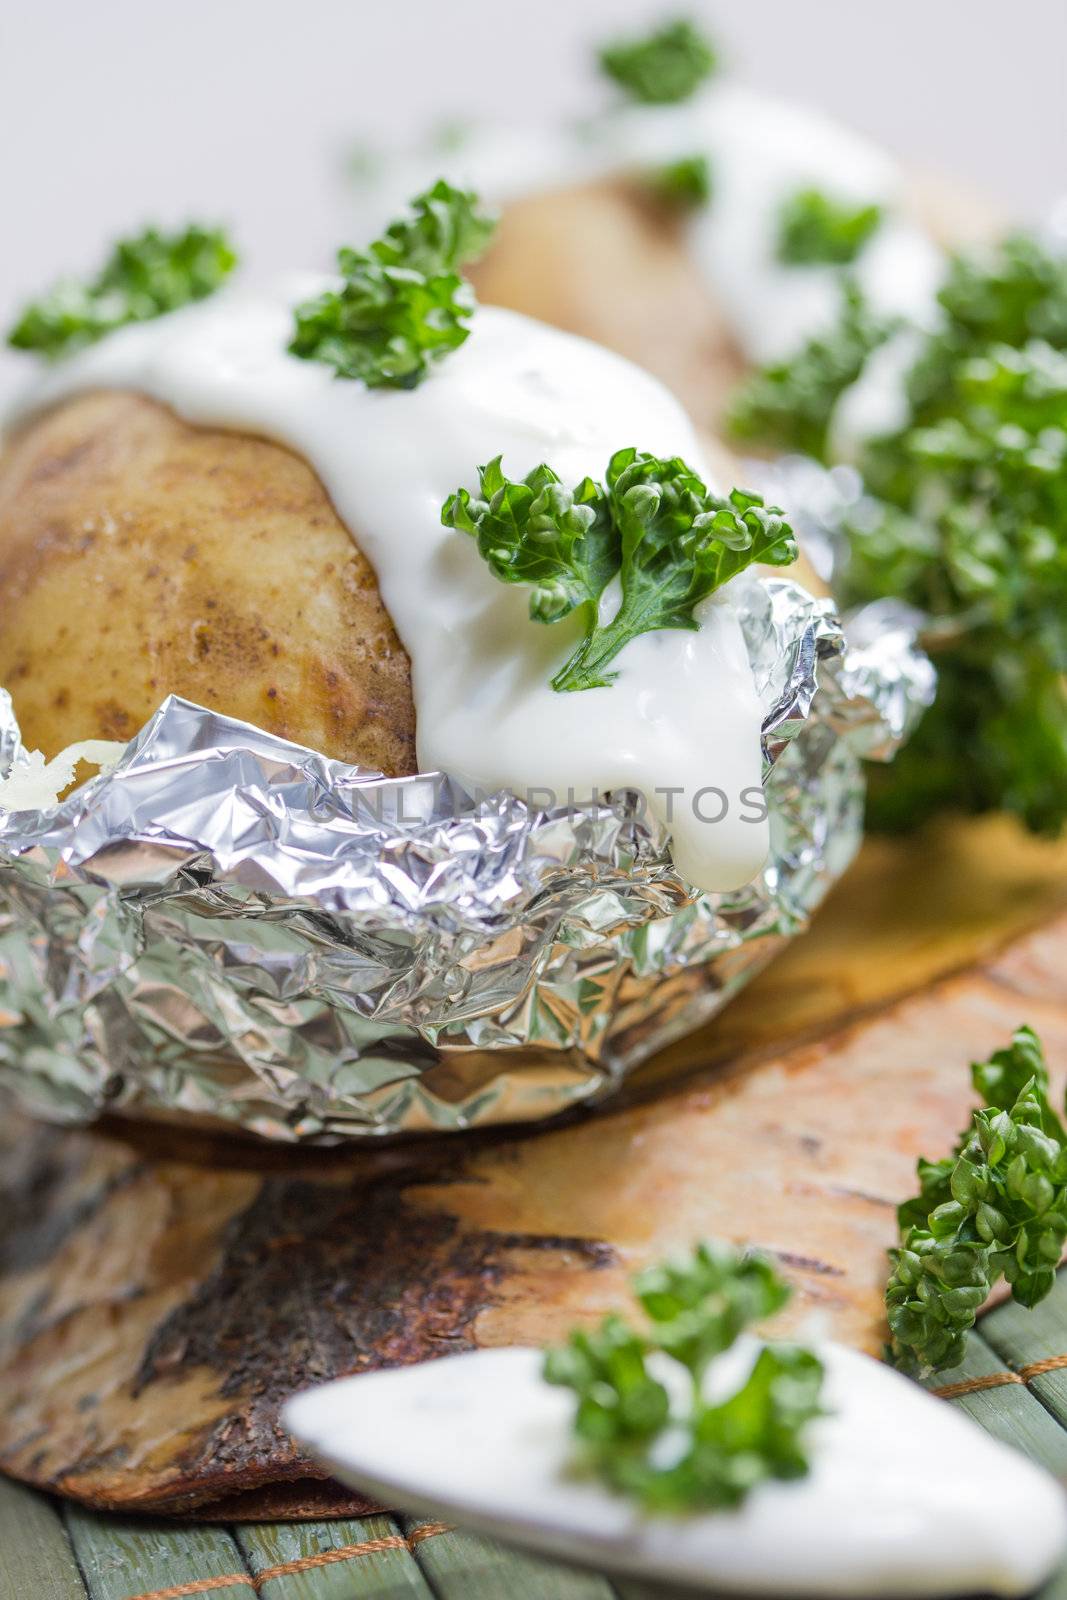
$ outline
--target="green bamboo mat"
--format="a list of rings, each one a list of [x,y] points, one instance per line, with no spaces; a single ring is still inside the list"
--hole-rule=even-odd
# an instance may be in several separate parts
[[[665,1600],[676,1591],[584,1573],[507,1549],[492,1542],[417,1519],[386,1517],[319,1523],[212,1526],[107,1517],[55,1502],[0,1478],[0,1600],[138,1600],[142,1597],[222,1596],[226,1600]],[[1059,1477],[1067,1480],[1067,1368],[1033,1372],[1034,1365],[1067,1354],[1067,1269],[1049,1299],[1031,1313],[1009,1304],[992,1312],[971,1337],[963,1366],[938,1376],[936,1386],[988,1384],[945,1401],[965,1409],[992,1434],[1020,1448]],[[1067,1600],[1067,1566],[1042,1592],[1041,1600]]]

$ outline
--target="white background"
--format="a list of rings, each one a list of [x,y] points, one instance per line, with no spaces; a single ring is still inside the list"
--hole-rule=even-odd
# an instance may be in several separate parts
[[[346,233],[344,154],[357,140],[409,138],[437,117],[467,114],[534,120],[589,107],[599,92],[589,65],[594,42],[663,15],[665,7],[629,0],[300,0],[0,0],[0,327],[6,327],[19,303],[62,271],[90,266],[106,240],[151,220],[224,219],[232,224],[246,259],[259,268],[325,263]],[[1009,216],[1035,216],[1067,187],[1067,0],[694,0],[665,8],[703,18],[733,68],[758,85],[815,101],[925,168],[946,172],[998,202]],[[0,354],[0,394],[17,380],[20,358]]]

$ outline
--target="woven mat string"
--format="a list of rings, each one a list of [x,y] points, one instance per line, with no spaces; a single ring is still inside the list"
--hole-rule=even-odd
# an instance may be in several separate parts
[[[427,1523],[414,1528],[408,1536],[397,1534],[331,1549],[266,1568],[256,1575],[232,1573],[191,1581],[133,1595],[127,1600],[181,1600],[184,1596],[200,1595],[211,1591],[246,1586],[257,1591],[271,1581],[287,1576],[393,1549],[411,1550],[425,1540],[450,1531],[450,1525],[439,1523]]]
[[[1016,1384],[1026,1385],[1034,1378],[1053,1371],[1067,1369],[1067,1354],[1061,1354],[1030,1363],[1016,1371],[1005,1371],[981,1376],[932,1389],[931,1393],[940,1398],[952,1399],[994,1388]]]

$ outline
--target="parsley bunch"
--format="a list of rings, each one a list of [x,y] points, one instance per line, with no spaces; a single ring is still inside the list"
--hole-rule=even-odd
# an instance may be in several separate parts
[[[881,207],[876,204],[856,205],[837,200],[816,188],[799,190],[783,206],[779,221],[778,258],[785,263],[847,265],[853,261],[879,225],[882,215]]]
[[[411,202],[412,216],[395,221],[366,251],[341,248],[337,261],[343,284],[295,308],[296,331],[288,349],[296,356],[332,365],[338,377],[361,380],[368,387],[413,388],[426,377],[432,364],[466,341],[475,302],[470,285],[459,275],[459,267],[481,254],[491,237],[496,221],[478,210],[477,195],[454,188],[443,179]]]
[[[953,1155],[938,1162],[918,1161],[919,1194],[899,1208],[900,1246],[889,1253],[893,1268],[885,1295],[892,1341],[889,1354],[896,1365],[918,1376],[961,1362],[967,1334],[996,1280],[1004,1276],[1019,1304],[1032,1307],[1049,1293],[1067,1240],[1067,1131],[1048,1100],[1048,1075],[1040,1043],[1030,1027],[1015,1033],[1010,1047],[971,1067],[974,1086],[986,1103],[957,1142]]]
[[[941,295],[947,325],[928,339],[908,383],[909,423],[900,433],[869,444],[860,463],[871,495],[845,527],[849,550],[839,597],[850,606],[894,592],[930,616],[929,646],[939,670],[940,695],[891,773],[881,773],[871,793],[871,819],[884,829],[910,826],[932,811],[951,805],[975,813],[1001,808],[1017,812],[1032,831],[1054,835],[1067,820],[1067,480],[1067,264],[1031,239],[1013,237],[992,251],[957,258]]]
[[[641,103],[661,105],[685,101],[715,70],[718,62],[715,49],[703,33],[689,20],[678,19],[664,25],[643,39],[621,40],[602,48],[599,55],[600,66],[629,96]]]
[[[149,320],[213,293],[237,264],[237,256],[225,233],[192,225],[170,235],[151,228],[135,237],[118,241],[101,270],[86,282],[62,280],[41,299],[27,306],[7,335],[8,345],[16,349],[39,352],[49,359],[59,359],[89,345],[123,325]]]
[[[618,1316],[609,1316],[593,1332],[575,1331],[564,1345],[547,1353],[543,1372],[548,1382],[573,1390],[577,1400],[574,1429],[592,1469],[616,1491],[635,1497],[646,1509],[659,1512],[729,1508],[740,1504],[753,1487],[766,1479],[794,1479],[807,1474],[804,1429],[818,1414],[823,1367],[811,1351],[785,1344],[764,1346],[743,1383],[725,1399],[705,1399],[705,1377],[713,1361],[727,1351],[750,1324],[776,1313],[788,1300],[789,1290],[769,1262],[700,1244],[689,1260],[651,1269],[635,1279],[635,1295],[648,1320],[645,1330],[636,1329]],[[684,1374],[685,1405],[680,1405],[649,1364],[649,1358],[669,1358]]]
[[[530,618],[538,623],[553,623],[578,612],[583,625],[583,638],[551,682],[558,692],[609,686],[618,674],[607,669],[628,643],[641,634],[664,628],[697,629],[694,607],[755,561],[781,566],[796,558],[793,533],[777,507],[766,507],[760,497],[735,488],[726,499],[711,494],[697,474],[679,458],[661,458],[630,448],[617,451],[609,463],[604,486],[589,478],[568,491],[548,465],[537,466],[521,483],[505,478],[499,457],[479,469],[479,495],[460,488],[442,506],[442,523],[475,537],[480,553],[498,580],[531,586]],[[601,594],[617,574],[622,597],[614,618],[602,624],[598,613]]]
[[[836,596],[846,607],[896,595],[930,618],[924,640],[940,672],[937,700],[892,766],[871,776],[868,821],[881,830],[909,829],[940,808],[1015,811],[1033,831],[1056,835],[1067,822],[1067,286],[1067,261],[1031,236],[1018,235],[952,260],[940,297],[943,325],[923,338],[907,383],[908,421],[895,434],[867,442],[858,461],[868,491],[842,529],[847,550]],[[743,436],[827,458],[829,422],[842,389],[859,373],[876,324],[854,289],[837,327],[786,362],[749,380],[735,407],[734,424]]]

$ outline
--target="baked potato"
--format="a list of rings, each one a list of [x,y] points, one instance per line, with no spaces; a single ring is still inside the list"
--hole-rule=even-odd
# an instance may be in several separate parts
[[[319,478],[299,455],[265,439],[189,425],[156,400],[110,389],[70,398],[19,425],[0,455],[0,683],[12,693],[25,744],[50,758],[77,740],[131,738],[169,693],[181,696],[329,754],[394,776],[416,771],[414,708],[408,657],[380,597],[375,572],[336,513]],[[504,219],[500,238],[478,271],[481,299],[511,306],[607,344],[655,370],[709,422],[741,371],[740,359],[666,208],[620,182],[522,202]],[[706,453],[722,482],[734,478],[728,454],[709,436]]]
[[[151,399],[109,390],[76,397],[20,427],[0,458],[0,683],[12,693],[25,744],[50,756],[79,739],[130,739],[169,693],[177,694],[334,756],[396,775],[416,770],[409,660],[381,600],[374,572],[334,510],[320,481],[299,456],[263,439],[191,426]]]

